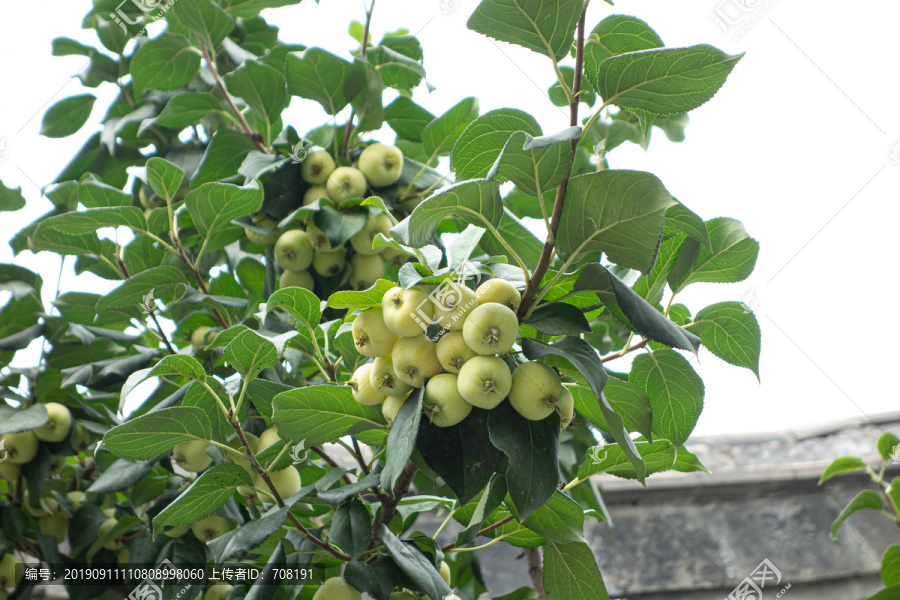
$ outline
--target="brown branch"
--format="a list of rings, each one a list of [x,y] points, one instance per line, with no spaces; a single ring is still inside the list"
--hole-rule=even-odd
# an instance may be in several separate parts
[[[369,33],[372,15],[374,8],[375,0],[372,0],[369,8],[366,13],[366,17],[361,44],[360,55],[363,60],[365,59],[367,50]],[[351,110],[351,114],[345,126],[340,156],[348,157],[348,148],[352,130],[352,126],[355,110]]]
[[[527,548],[524,552],[528,561],[528,571],[533,587],[538,593],[538,600],[548,600],[543,586],[542,565],[542,558],[539,548]]]
[[[149,309],[148,312],[154,323],[156,325],[157,331],[160,337],[161,338],[170,354],[177,354],[177,352],[172,345],[167,337],[160,324],[158,320],[154,309]]]
[[[510,522],[514,519],[514,515],[510,515],[493,524],[478,531],[475,537],[481,536]],[[456,547],[456,542],[449,544],[442,548],[442,552],[446,552]]]
[[[333,459],[319,446],[311,446],[310,449],[315,452],[328,464],[333,468],[341,468],[334,459]],[[345,484],[349,485],[353,482],[349,478],[347,474],[343,474],[342,478]]]
[[[631,352],[646,347],[650,340],[645,338],[644,340],[617,353],[603,358],[601,360],[603,363],[618,359]]]
[[[377,520],[373,525],[372,535],[370,539],[369,549],[374,547],[377,540],[376,536],[381,524],[389,525],[396,514],[396,508],[398,504],[405,496],[408,492],[414,477],[419,468],[411,461],[408,461],[400,475],[394,487],[392,497],[387,497],[383,499],[380,515]]]
[[[579,139],[574,139],[572,143],[572,160],[565,178],[558,186],[551,219],[550,228],[539,262],[533,273],[524,293],[518,314],[521,320],[527,314],[550,264],[555,246],[563,206],[576,155]],[[573,79],[572,100],[570,104],[570,126],[578,126],[578,113],[584,57],[584,42],[586,11],[586,7],[578,21],[577,34],[575,74]]]
[[[355,438],[351,438],[352,440],[355,453],[357,461],[364,475],[369,475],[369,470],[362,455],[361,449],[358,442]]]

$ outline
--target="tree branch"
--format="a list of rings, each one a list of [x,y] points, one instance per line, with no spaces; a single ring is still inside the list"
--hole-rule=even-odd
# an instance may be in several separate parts
[[[333,459],[319,446],[311,446],[310,449],[315,452],[328,464],[333,468],[341,468],[334,459]],[[342,477],[343,481],[349,486],[352,482],[349,478],[345,473]]]
[[[551,219],[550,230],[537,266],[524,292],[518,314],[520,319],[527,315],[533,300],[540,286],[552,259],[558,229],[568,184],[571,176],[579,140],[572,140],[572,159],[566,177],[558,186]],[[584,56],[584,42],[586,11],[586,5],[578,23],[577,31],[575,72],[573,81],[572,100],[570,104],[570,126],[577,126]]]
[[[389,525],[396,514],[396,508],[398,504],[408,492],[414,477],[418,470],[418,468],[410,459],[405,466],[394,487],[392,497],[385,497],[382,502],[381,512],[378,519],[373,525],[373,530],[369,546],[370,549],[374,547],[377,540],[376,535],[381,524]]]
[[[528,572],[532,582],[532,586],[538,593],[538,600],[548,600],[543,586],[542,565],[542,558],[539,548],[528,548],[524,552],[528,561]]]
[[[644,340],[626,348],[620,352],[618,352],[612,355],[602,358],[601,362],[605,363],[622,357],[627,354],[633,351],[643,348],[649,344],[650,340],[645,338]]]
[[[511,515],[493,524],[478,531],[475,537],[481,536],[488,532],[498,528],[510,522],[515,518]],[[449,544],[442,548],[442,551],[446,552],[456,547],[456,542]]]

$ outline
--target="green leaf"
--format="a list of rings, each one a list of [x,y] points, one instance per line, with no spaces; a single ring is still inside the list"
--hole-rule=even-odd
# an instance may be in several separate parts
[[[651,437],[652,411],[649,397],[645,391],[637,386],[613,377],[606,382],[604,393],[612,409],[622,417],[624,427],[629,432],[638,432],[648,439]],[[582,388],[570,388],[575,401],[575,407],[578,414],[585,417],[597,427],[605,431],[609,431],[609,427],[593,392]]]
[[[729,218],[717,218],[706,222],[711,244],[711,251],[692,238],[686,240],[668,278],[669,285],[675,293],[682,291],[686,286],[696,282],[733,283],[745,280],[752,272],[755,266],[759,250],[759,243],[748,235],[740,222]]]
[[[184,274],[174,266],[160,266],[134,275],[113,291],[102,297],[98,301],[96,307],[98,319],[102,320],[111,316],[109,313],[132,316],[139,316],[141,306],[147,294],[153,290],[156,299],[164,298],[171,295],[177,286],[185,284],[186,280]]]
[[[264,196],[262,188],[256,180],[245,186],[239,187],[235,185],[223,183],[206,183],[188,193],[186,200],[186,205],[192,216],[197,230],[205,240],[207,250],[219,250],[232,241],[228,234],[229,230],[235,228],[231,223],[234,219],[256,212],[261,208]]]
[[[359,500],[354,499],[336,510],[332,519],[330,530],[330,538],[353,559],[357,559],[366,551],[372,532],[372,525],[371,518],[367,509]]]
[[[245,329],[229,342],[225,348],[224,355],[229,364],[248,379],[253,379],[265,368],[275,366],[278,362],[279,353],[274,343],[253,330]]]
[[[885,461],[891,460],[896,461],[900,461],[900,440],[897,435],[890,432],[886,432],[878,438],[877,446],[879,453]]]
[[[140,46],[132,59],[130,67],[136,97],[140,98],[146,90],[172,91],[180,88],[187,84],[199,70],[201,59],[200,54],[185,36],[165,32],[159,37],[149,41]]]
[[[540,305],[523,323],[529,325],[541,333],[551,335],[558,335],[584,333],[591,333],[591,328],[583,313],[573,305],[563,302],[554,302]]]
[[[134,462],[123,459],[118,459],[105,469],[86,491],[101,494],[113,493],[125,490],[138,483],[152,471],[158,461],[158,456],[145,461]]]
[[[548,600],[608,600],[608,595],[593,552],[588,544],[583,541],[561,544],[550,541],[544,546],[543,559],[543,581]]]
[[[204,184],[230,178],[236,176],[244,160],[256,147],[250,138],[238,131],[228,128],[221,128],[216,132],[208,146],[196,173],[191,180],[191,188],[195,189]]]
[[[78,200],[87,208],[130,207],[132,203],[132,195],[114,187],[102,183],[92,177],[77,186],[78,196]]]
[[[420,248],[431,243],[440,223],[444,218],[452,215],[467,223],[490,229],[498,226],[504,213],[498,182],[490,179],[466,181],[446,187],[431,196],[416,207],[410,215],[391,230],[391,234],[403,244],[413,248]]]
[[[704,387],[702,380],[683,356],[674,350],[664,349],[637,356],[632,364],[629,381],[645,390],[649,396],[653,412],[653,431],[678,446],[683,445],[695,426],[703,407]]]
[[[450,154],[456,142],[467,127],[478,116],[479,110],[478,100],[472,96],[462,100],[440,116],[436,118],[423,128],[421,135],[421,139],[426,152],[430,156],[435,155],[440,156]]]
[[[365,59],[376,69],[385,85],[402,90],[412,90],[425,78],[425,71],[420,61],[408,57],[384,45],[382,45],[370,50]]]
[[[878,592],[874,595],[865,600],[900,600],[900,585],[893,585],[882,590]]]
[[[529,114],[518,109],[504,108],[488,112],[471,122],[454,145],[451,158],[451,168],[456,174],[457,180],[484,178],[494,165],[512,135],[519,131],[535,136],[540,136],[542,132],[538,122]],[[545,187],[549,189],[551,184]]]
[[[507,489],[505,477],[496,472],[491,478],[481,494],[465,529],[459,535],[456,542],[457,547],[466,546],[474,542],[485,521],[502,503],[507,493]]]
[[[689,452],[684,448],[678,448],[667,440],[658,440],[652,443],[642,440],[635,444],[645,465],[647,475],[672,470],[683,472],[699,471],[710,472],[699,460],[697,456]],[[626,479],[636,479],[636,472],[619,445],[606,445],[589,448],[584,461],[578,471],[578,477],[584,479],[600,473],[606,473]]]
[[[528,517],[546,503],[556,490],[559,483],[558,452],[560,425],[560,416],[555,413],[540,421],[532,421],[518,414],[509,403],[505,401],[489,412],[488,427],[491,443],[509,457],[506,478],[509,494],[521,520]]]
[[[663,42],[656,32],[645,22],[633,16],[619,15],[612,15],[603,19],[591,32],[585,41],[584,52],[584,62],[585,78],[596,91],[597,87],[597,78],[601,63],[608,58],[621,54],[664,47]]]
[[[886,587],[897,586],[900,592],[900,545],[895,544],[887,548],[884,553],[882,560],[882,567],[881,571],[883,581]]]
[[[42,403],[36,403],[25,409],[20,410],[14,409],[4,403],[0,408],[0,435],[28,431],[41,427],[47,423],[49,419],[47,411],[45,407]]]
[[[278,394],[273,401],[274,412],[273,421],[278,428],[281,435],[297,442],[305,440],[306,447],[334,441],[343,435],[365,430],[384,427],[384,420],[379,407],[361,405],[356,402],[349,387],[333,385],[315,385],[309,387],[296,389]]]
[[[488,417],[491,412],[477,407],[460,423],[450,427],[439,427],[427,421],[421,422],[416,445],[426,463],[441,476],[462,504],[469,502],[483,489],[497,471],[504,454],[491,443],[488,430]]]
[[[206,381],[206,373],[204,367],[194,358],[190,356],[180,355],[167,355],[160,361],[147,373],[147,377],[164,377],[173,375],[182,376],[201,381]]]
[[[335,505],[343,503],[352,497],[364,492],[370,488],[378,487],[381,481],[381,473],[376,470],[353,483],[337,487],[319,491],[318,496],[321,501],[327,504]],[[339,470],[331,470],[328,474],[337,473]]]
[[[830,532],[831,541],[837,542],[837,535],[840,528],[844,521],[855,512],[868,509],[881,511],[883,509],[882,500],[879,494],[872,490],[867,489],[859,492],[842,511],[841,513],[833,523]]]
[[[164,159],[156,157],[151,157],[146,164],[148,182],[153,190],[158,195],[168,201],[173,200],[180,187],[186,173],[182,169],[170,162]]]
[[[160,114],[153,120],[153,124],[171,128],[183,128],[200,121],[212,113],[223,112],[219,100],[209,92],[184,92],[178,94],[170,100]]]
[[[557,244],[558,253],[562,259],[585,252],[598,251],[605,252],[609,260],[618,265],[648,273],[655,262],[667,210],[676,203],[660,180],[652,174],[638,171],[607,171],[573,177],[570,181],[560,222]]]
[[[570,103],[566,94],[558,80],[549,87],[547,93],[550,100],[555,106],[568,108]],[[585,104],[589,107],[593,107],[596,101],[596,94],[584,85],[579,94],[580,102]],[[559,71],[567,87],[570,91],[574,89],[574,69],[567,66],[565,67],[560,67]]]
[[[381,307],[381,301],[385,293],[395,286],[395,283],[383,279],[379,279],[372,288],[362,291],[343,291],[337,292],[331,295],[328,300],[328,307],[336,309],[361,309],[377,307]]]
[[[759,359],[761,348],[761,332],[754,314],[744,304],[737,302],[722,302],[705,307],[698,313],[688,328],[697,331],[704,346],[716,356],[733,365],[749,369],[759,378]]]
[[[141,209],[130,206],[98,208],[77,212],[71,212],[51,217],[40,222],[33,235],[38,239],[54,236],[56,231],[76,236],[95,232],[99,229],[107,227],[118,227],[123,226],[139,232],[147,230],[147,224]]]
[[[319,48],[311,48],[302,52],[288,54],[286,64],[286,78],[290,94],[319,102],[327,114],[336,115],[358,94],[362,86],[359,70],[355,65]]]
[[[269,135],[263,136],[271,140],[279,132],[272,130],[272,125],[279,121],[281,114],[284,109],[286,100],[285,80],[283,74],[271,67],[257,62],[247,60],[244,65],[228,74],[224,78],[228,90],[234,95],[244,100],[250,108],[259,118],[264,119],[269,126]]]
[[[237,553],[255,549],[261,545],[281,528],[293,506],[300,497],[300,493],[290,498],[285,498],[285,506],[281,507],[274,506],[259,518],[251,520],[237,528],[223,534],[219,537],[209,542],[208,546],[213,553],[217,564],[220,564],[230,557]]]
[[[263,9],[270,8],[276,8],[298,4],[301,0],[224,0],[225,10],[234,17],[239,18],[250,19],[258,16]]]
[[[25,207],[26,201],[21,192],[21,188],[8,188],[0,181],[0,212],[13,212]]]
[[[711,243],[706,225],[700,217],[688,209],[679,202],[666,211],[666,217],[664,237],[676,236],[678,232],[683,233],[700,243],[711,251],[712,249]]]
[[[516,252],[526,265],[530,264],[534,265],[538,264],[544,243],[510,211],[505,207],[497,230],[501,239],[505,240]],[[484,251],[493,256],[506,256],[509,262],[514,262],[514,258],[509,252],[494,236],[490,235],[481,238],[481,246]]]
[[[253,482],[245,469],[237,464],[224,463],[214,465],[205,472],[160,513],[153,518],[154,540],[158,537],[167,525],[173,526],[188,525],[207,517],[224,505],[226,501],[236,493],[237,486],[252,486]]]
[[[699,45],[694,47],[671,49],[655,49],[618,55],[604,60],[598,68],[596,89],[607,104],[613,104],[622,108],[643,110],[654,114],[665,115],[688,112],[702,105],[715,95],[743,54],[731,56],[709,45]]]
[[[404,96],[399,96],[389,105],[385,109],[385,119],[390,128],[396,133],[399,138],[419,143],[424,128],[435,119],[434,115],[410,99]]]
[[[193,407],[174,407],[159,410],[133,419],[108,431],[103,439],[103,446],[118,457],[133,460],[145,460],[156,457],[179,443],[198,439],[207,440],[211,435],[210,421],[201,409]]]
[[[401,406],[390,429],[387,440],[385,465],[381,475],[382,486],[388,493],[392,495],[396,483],[403,471],[414,449],[419,429],[422,413],[422,401],[424,393],[424,386],[413,392]]]
[[[434,564],[425,557],[415,546],[405,543],[395,536],[383,523],[377,533],[377,538],[381,540],[397,564],[410,579],[420,588],[433,598],[442,598],[451,593],[451,589],[441,577]]]
[[[86,123],[91,114],[96,97],[90,94],[85,94],[67,98],[56,103],[47,110],[43,117],[40,134],[50,138],[59,138],[66,137],[75,133]]]
[[[560,0],[551,3],[540,0],[483,0],[472,14],[467,23],[468,28],[497,40],[519,45],[549,57],[555,61],[560,61],[566,56],[573,42],[573,33],[583,9],[583,2],[579,0]]]
[[[587,291],[594,292],[616,318],[630,329],[644,336],[668,346],[697,352],[701,344],[700,338],[672,322],[604,267],[598,264],[589,264],[580,274],[574,285],[574,291]]]
[[[350,102],[358,118],[357,127],[358,131],[374,131],[379,129],[383,126],[385,116],[383,102],[384,83],[381,76],[373,66],[357,57],[354,62],[360,72],[361,88],[360,93]]]
[[[288,565],[286,559],[283,540],[279,542],[269,558],[264,569],[260,576],[252,585],[244,600],[272,600],[278,591]]]
[[[567,543],[579,541],[583,541],[584,512],[580,505],[560,491],[556,490],[546,503],[524,520],[523,524],[549,541],[559,543]]]
[[[563,181],[569,172],[572,158],[572,141],[578,139],[581,133],[580,127],[570,127],[557,133],[545,136],[535,137],[523,132],[517,132],[512,135],[503,149],[498,174],[514,182],[520,191],[533,196],[538,196],[538,184],[541,192],[553,188]]]
[[[235,27],[235,19],[214,2],[210,0],[177,0],[166,13],[166,18],[177,24],[185,27],[193,33],[196,40],[205,46],[211,54]]]
[[[819,486],[826,481],[837,475],[865,469],[868,465],[861,458],[853,456],[847,456],[838,458],[831,462],[822,475],[818,483]]]

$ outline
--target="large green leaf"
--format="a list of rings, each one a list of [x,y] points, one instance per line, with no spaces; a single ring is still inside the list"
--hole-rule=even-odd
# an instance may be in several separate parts
[[[361,309],[377,307],[381,307],[381,300],[386,292],[392,288],[397,284],[380,278],[371,289],[360,291],[342,291],[334,293],[328,300],[328,306],[337,309]]]
[[[384,420],[379,406],[363,406],[356,402],[348,386],[326,385],[316,385],[308,387],[296,389],[278,394],[273,401],[274,412],[273,421],[278,428],[281,435],[297,442],[304,441],[307,448],[311,446],[327,442],[332,442],[346,434],[369,429],[384,427]]]
[[[385,119],[390,127],[400,138],[415,142],[420,142],[423,129],[435,119],[434,115],[410,99],[404,96],[398,96],[392,103],[385,108]]]
[[[378,530],[377,535],[397,564],[411,580],[433,598],[443,598],[451,593],[451,589],[441,577],[434,564],[413,545],[400,540],[383,523]]]
[[[26,205],[26,201],[21,192],[21,188],[8,188],[0,181],[0,212],[11,212],[19,210]],[[0,151],[4,151],[3,144],[0,144]]]
[[[565,259],[588,251],[600,251],[605,253],[611,261],[619,265],[646,273],[654,266],[663,229],[666,211],[676,203],[660,180],[652,174],[638,171],[602,171],[572,178],[569,184],[558,230],[557,247],[560,257]]]
[[[712,249],[708,231],[706,225],[700,217],[682,204],[676,200],[677,204],[671,207],[666,214],[666,218],[664,236],[667,237],[675,236],[680,232],[694,239],[710,250]]]
[[[225,533],[208,543],[208,547],[213,552],[217,565],[235,554],[255,549],[260,546],[282,527],[291,509],[302,494],[298,494],[289,498],[285,498],[285,507],[274,506],[259,518],[248,521],[239,527]]]
[[[255,145],[250,138],[238,131],[228,128],[221,128],[216,132],[208,146],[200,164],[196,172],[191,179],[191,189],[195,189],[203,184],[236,177],[242,164],[249,153],[255,149]]]
[[[664,295],[668,275],[673,267],[686,236],[678,235],[664,240],[660,246],[656,262],[649,273],[638,278],[632,286],[632,290],[639,296],[654,306],[660,303]]]
[[[470,123],[478,116],[479,110],[478,99],[469,97],[462,100],[440,116],[436,118],[423,128],[421,135],[421,139],[427,155],[446,155],[450,154],[456,142]]]
[[[214,513],[231,497],[235,494],[237,486],[252,486],[253,482],[245,469],[237,464],[224,463],[212,466],[204,473],[161,512],[153,518],[154,538],[158,537],[166,526],[190,525]]]
[[[604,388],[604,393],[612,409],[622,417],[625,429],[629,432],[638,432],[650,439],[652,429],[652,410],[649,398],[645,391],[637,386],[617,378],[609,378]],[[576,411],[597,427],[609,432],[609,427],[593,392],[580,387],[570,388],[574,398]]]
[[[761,334],[759,325],[753,313],[741,302],[721,302],[706,307],[699,312],[687,328],[698,332],[704,346],[715,355],[731,364],[749,369],[759,378],[759,361],[761,346]]]
[[[118,459],[106,468],[97,479],[93,481],[86,491],[101,494],[118,492],[127,489],[140,481],[150,473],[158,461],[158,457],[144,461],[134,462],[123,459]]]
[[[566,56],[573,42],[573,32],[583,9],[583,2],[579,0],[558,0],[554,2],[543,0],[483,0],[472,14],[467,23],[468,28],[498,40],[522,46],[549,57],[555,61],[560,61]]]
[[[550,541],[558,543],[566,543],[578,541],[583,541],[584,512],[580,505],[562,492],[557,490],[544,505],[527,517],[523,522],[528,528]]]
[[[733,283],[745,280],[752,272],[755,266],[759,250],[759,243],[747,234],[742,223],[736,220],[722,217],[706,221],[711,246],[709,249],[693,238],[687,238],[667,280],[675,293],[679,292],[692,283],[700,282],[723,283]]]
[[[357,116],[357,131],[374,131],[380,129],[384,123],[385,113],[383,103],[384,81],[378,71],[369,63],[357,57],[354,62],[360,72],[361,88],[359,94],[350,102]]]
[[[43,118],[40,133],[46,137],[55,138],[66,137],[75,133],[86,123],[91,114],[96,97],[90,93],[67,98],[56,103],[48,109]]]
[[[491,169],[512,135],[519,131],[535,136],[541,136],[542,130],[534,117],[520,109],[504,108],[488,112],[471,122],[454,145],[451,158],[451,168],[456,174],[457,180],[484,178]]]
[[[550,541],[544,546],[543,561],[543,582],[548,600],[608,600],[608,595],[593,552],[588,544],[583,541],[560,544]]]
[[[560,479],[557,458],[560,432],[559,415],[555,412],[542,421],[532,421],[518,414],[507,401],[491,410],[488,419],[488,427],[491,443],[509,457],[506,473],[508,492],[521,520],[528,517],[546,503],[556,489]]]
[[[389,494],[393,494],[394,486],[401,475],[414,449],[419,429],[422,413],[422,401],[424,393],[424,387],[414,390],[399,409],[393,422],[387,440],[385,465],[381,475],[382,486]]]
[[[152,157],[147,161],[146,166],[148,182],[155,193],[160,197],[169,201],[173,200],[184,179],[185,173],[180,167],[164,159],[156,157]]]
[[[660,115],[688,112],[705,103],[717,92],[743,54],[731,56],[709,45],[699,45],[694,47],[671,49],[657,49],[623,54],[606,59],[600,64],[597,75],[597,90],[607,104],[613,104],[622,108],[637,109]]]
[[[178,128],[186,127],[201,120],[212,113],[223,112],[220,102],[213,94],[206,92],[184,92],[178,94],[170,100],[162,111],[152,122],[163,127]]]
[[[653,412],[653,432],[680,447],[688,438],[696,424],[703,407],[704,387],[702,380],[683,356],[674,350],[662,349],[636,357],[632,365],[629,381],[645,390],[649,396]]]
[[[234,28],[235,19],[227,13],[216,3],[211,0],[177,0],[166,13],[166,18],[175,24],[187,28],[191,33],[193,38],[206,47],[210,54],[214,54],[216,48]]]
[[[837,535],[843,522],[851,515],[861,510],[876,510],[880,511],[884,510],[881,496],[873,490],[866,489],[861,491],[847,504],[838,517],[834,521],[830,530],[830,536],[833,541],[837,542]]]
[[[353,64],[319,48],[310,48],[302,52],[288,54],[286,64],[286,80],[291,94],[319,102],[327,114],[336,115],[357,95],[362,85],[359,69]]]
[[[469,224],[487,228],[495,228],[499,225],[504,213],[503,205],[499,193],[499,182],[490,179],[471,180],[449,186],[437,192],[416,207],[410,215],[391,230],[391,234],[403,244],[415,248],[420,248],[430,243],[442,219],[451,216],[457,217]]]
[[[244,65],[225,76],[225,82],[228,89],[232,94],[244,100],[253,112],[268,124],[269,130],[264,137],[269,141],[280,132],[275,130],[271,127],[280,120],[281,113],[285,107],[286,97],[285,79],[283,74],[271,67],[255,61],[246,61]]]
[[[29,407],[21,410],[14,409],[4,403],[0,408],[0,434],[17,433],[32,430],[41,427],[47,423],[49,418],[48,413],[45,406],[40,403],[36,403]]]
[[[546,190],[556,187],[568,175],[572,162],[572,142],[580,137],[581,131],[580,127],[570,127],[557,133],[544,136],[534,137],[524,132],[517,132],[512,135],[503,149],[498,174],[514,183],[520,191],[536,197]]]
[[[118,457],[133,460],[145,460],[156,457],[179,443],[201,439],[209,439],[211,435],[211,428],[208,417],[201,409],[193,407],[173,407],[159,410],[133,419],[108,431],[103,439],[103,446]]]
[[[149,41],[140,46],[132,59],[130,67],[136,97],[141,97],[146,90],[171,91],[184,87],[199,70],[201,59],[199,51],[193,47],[186,37],[170,33],[165,33],[159,37]]]
[[[887,548],[884,553],[882,560],[882,578],[885,586],[896,586],[900,589],[900,545],[895,544]]]
[[[229,231],[235,228],[230,221],[255,212],[261,208],[264,196],[262,188],[256,180],[243,187],[224,183],[206,183],[188,193],[186,203],[199,233],[205,240],[207,250],[219,250],[232,241]]]
[[[225,348],[224,355],[229,364],[245,377],[252,380],[265,368],[275,366],[278,362],[279,352],[275,344],[265,337],[250,329],[245,329],[229,342]]]
[[[852,456],[845,456],[833,460],[825,470],[819,480],[818,484],[820,485],[826,481],[837,475],[865,469],[867,465],[865,461],[858,457]]]
[[[687,451],[684,447],[678,448],[667,440],[658,440],[652,443],[640,440],[635,444],[646,466],[647,475],[672,470],[683,472],[699,471],[708,473],[709,471],[694,454]],[[589,448],[584,461],[578,471],[578,477],[584,479],[600,473],[606,473],[626,479],[636,479],[636,474],[627,457],[618,445],[606,445]]]
[[[370,50],[366,57],[367,61],[375,68],[386,86],[403,90],[411,90],[419,84],[425,77],[425,71],[420,61],[411,58],[384,45],[382,45]]]
[[[600,66],[603,61],[613,56],[626,53],[663,47],[663,42],[656,32],[645,22],[633,16],[621,15],[612,15],[603,19],[591,32],[585,41],[584,52],[584,62],[585,78],[596,91],[597,87],[597,78]]]
[[[359,500],[355,499],[335,510],[330,529],[330,536],[333,541],[354,559],[359,558],[367,548],[372,532],[372,525],[371,518],[367,509]]]
[[[186,283],[185,274],[174,266],[162,266],[150,269],[132,276],[116,289],[101,297],[96,304],[98,326],[118,316],[136,317],[140,316],[143,303],[146,296],[152,291],[156,299],[164,299],[171,298],[177,288]]]

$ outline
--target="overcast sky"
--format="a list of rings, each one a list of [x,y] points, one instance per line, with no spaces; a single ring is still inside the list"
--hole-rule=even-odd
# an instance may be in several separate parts
[[[762,246],[755,274],[747,281],[734,285],[693,284],[678,298],[694,311],[720,300],[744,300],[756,310],[762,329],[761,385],[751,372],[733,367],[702,350],[694,362],[706,385],[706,406],[694,434],[707,435],[744,433],[795,428],[898,410],[897,393],[884,380],[896,367],[889,343],[899,331],[890,315],[896,284],[893,278],[900,175],[900,118],[896,109],[900,86],[896,71],[896,24],[900,22],[900,3],[876,0],[859,10],[838,1],[760,0],[621,0],[613,8],[600,0],[593,0],[588,13],[589,29],[609,13],[635,14],[650,23],[669,47],[709,43],[730,53],[747,52],[715,99],[692,113],[685,143],[671,144],[657,131],[649,151],[623,145],[609,156],[613,168],[647,170],[659,176],[672,194],[705,219],[726,215],[741,220]],[[51,40],[59,35],[94,44],[93,32],[79,29],[90,2],[83,0],[5,3],[0,28],[3,91],[0,96],[0,179],[9,187],[22,187],[29,206],[16,214],[3,213],[3,240],[51,207],[40,191],[94,131],[116,91],[110,85],[86,91],[73,76],[85,65],[83,57],[50,57]],[[414,99],[437,115],[466,96],[478,96],[482,113],[504,106],[532,112],[548,133],[568,126],[568,114],[550,103],[544,92],[554,80],[550,61],[519,47],[495,42],[464,28],[477,0],[377,0],[372,27],[375,43],[385,33],[404,26],[422,40],[431,93],[420,85]],[[363,0],[307,0],[297,6],[264,11],[265,18],[281,28],[281,40],[322,47],[341,55],[356,45],[346,32],[350,18],[364,19]],[[98,95],[91,122],[76,135],[59,141],[38,136],[42,112],[53,102],[81,92]],[[52,297],[60,264],[53,255],[24,253],[14,260],[44,276],[47,301]],[[295,98],[284,120],[302,132],[322,123],[325,116],[317,104]],[[110,281],[65,273],[62,289],[110,289]],[[726,33],[710,15],[726,20],[744,17]],[[390,142],[394,134],[386,129],[370,137]],[[13,260],[6,244],[0,247],[0,262]],[[627,359],[609,365],[627,371]],[[741,14],[739,4],[756,6]]]

